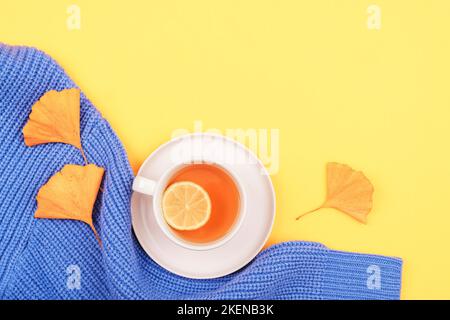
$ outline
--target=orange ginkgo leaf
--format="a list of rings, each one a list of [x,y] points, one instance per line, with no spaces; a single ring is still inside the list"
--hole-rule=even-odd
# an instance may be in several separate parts
[[[62,170],[51,177],[47,183],[41,187],[36,197],[38,205],[35,215],[36,218],[59,219],[69,219],[82,221],[89,225],[93,231],[100,244],[101,242],[93,224],[92,215],[93,208],[102,179],[104,172],[103,168],[90,164],[83,166],[69,164],[64,166]]]
[[[80,150],[84,159],[87,163],[81,144],[80,133],[80,90],[76,88],[72,88],[59,91],[52,90],[47,92],[34,104],[28,121],[23,129],[24,141],[27,146],[32,146],[40,144],[56,142],[64,143],[72,145]]]
[[[341,211],[349,215],[355,219],[363,223],[366,223],[367,216],[370,212],[372,208],[372,198],[374,190],[373,186],[371,183],[362,172],[354,170],[345,164],[333,163],[327,163],[327,194],[325,202],[319,207],[313,210],[307,212],[297,217],[297,220],[305,215],[316,211],[322,208],[333,208]]]

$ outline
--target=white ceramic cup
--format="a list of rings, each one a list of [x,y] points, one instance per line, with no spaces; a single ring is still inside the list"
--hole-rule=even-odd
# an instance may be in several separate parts
[[[175,164],[165,171],[158,180],[152,180],[139,175],[134,178],[132,190],[152,197],[153,213],[159,227],[168,238],[175,243],[183,247],[194,250],[210,250],[221,246],[234,237],[241,225],[246,211],[246,196],[240,180],[238,176],[234,174],[232,169],[226,165],[213,162],[195,161],[193,160],[189,163]],[[184,168],[198,163],[202,163],[217,166],[229,175],[233,180],[238,190],[240,199],[239,210],[237,218],[234,224],[224,236],[212,242],[206,243],[195,243],[187,241],[174,234],[169,226],[166,222],[163,215],[161,202],[163,194],[173,176],[180,170]]]

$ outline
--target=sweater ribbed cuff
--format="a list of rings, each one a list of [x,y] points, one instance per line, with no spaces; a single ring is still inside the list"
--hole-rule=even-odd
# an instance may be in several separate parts
[[[388,257],[373,255],[343,252],[329,250],[326,255],[326,266],[324,274],[323,285],[324,295],[326,299],[362,299],[378,299],[387,300],[400,298],[402,265],[402,260],[398,258]]]

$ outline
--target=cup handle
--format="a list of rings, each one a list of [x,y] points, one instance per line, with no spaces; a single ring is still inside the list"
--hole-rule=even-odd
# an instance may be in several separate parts
[[[155,181],[145,178],[141,176],[136,176],[133,182],[132,189],[137,192],[148,195],[153,195],[155,189],[156,183]]]

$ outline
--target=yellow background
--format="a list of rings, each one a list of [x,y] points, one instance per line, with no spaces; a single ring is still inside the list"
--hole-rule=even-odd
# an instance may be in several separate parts
[[[402,298],[450,298],[450,150],[450,92],[449,88],[450,60],[450,1],[394,1],[370,0],[271,1],[259,0],[195,1],[18,0],[12,1],[2,0],[0,8],[0,42],[35,46],[50,54],[63,66],[110,122],[124,144],[135,172],[146,157],[178,128],[193,130],[194,120],[202,120],[204,128],[280,128],[280,171],[272,177],[278,200],[277,216],[270,243],[291,240],[317,241],[335,249],[400,256],[404,259]],[[320,204],[325,196],[325,166],[328,161],[342,162],[364,171],[376,188],[374,207],[366,226],[334,210],[323,210],[296,222],[294,216]],[[367,8],[373,2],[382,9],[382,30],[368,30],[367,25]],[[73,2],[81,7],[81,30],[67,30],[67,7]]]

